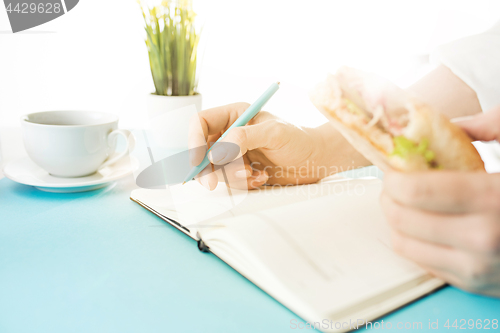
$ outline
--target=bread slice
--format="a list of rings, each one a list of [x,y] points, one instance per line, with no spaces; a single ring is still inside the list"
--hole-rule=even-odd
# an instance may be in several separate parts
[[[395,85],[374,75],[343,66],[335,75],[331,75],[312,92],[311,101],[330,121],[333,126],[365,157],[383,170],[393,169],[401,171],[440,170],[484,171],[484,164],[467,134],[443,115],[430,109],[430,107],[420,102]],[[419,153],[401,153],[400,142],[407,144]]]

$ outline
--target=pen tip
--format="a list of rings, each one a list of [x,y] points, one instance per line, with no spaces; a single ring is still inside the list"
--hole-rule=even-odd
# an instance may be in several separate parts
[[[182,184],[182,185],[186,184],[185,180]]]
[[[280,82],[278,80],[277,84],[280,85]]]

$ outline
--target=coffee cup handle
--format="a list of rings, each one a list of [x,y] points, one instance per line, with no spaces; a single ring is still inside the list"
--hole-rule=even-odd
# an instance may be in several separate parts
[[[111,147],[118,136],[122,136],[126,142],[126,146],[124,150],[109,160],[109,158],[98,168],[100,169],[113,164],[125,156],[129,154],[129,152],[133,150],[135,145],[135,141],[134,137],[131,132],[125,129],[116,129],[109,133],[107,138],[107,142]]]

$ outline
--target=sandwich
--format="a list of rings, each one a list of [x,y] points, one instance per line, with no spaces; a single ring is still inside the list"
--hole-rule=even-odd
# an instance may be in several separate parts
[[[401,171],[448,170],[473,171],[484,171],[484,165],[470,138],[461,128],[450,122],[448,118],[421,102],[402,89],[382,78],[372,74],[342,66],[335,75],[328,75],[327,79],[318,85],[311,95],[311,101],[330,121],[333,126],[365,157],[383,170],[391,169]]]

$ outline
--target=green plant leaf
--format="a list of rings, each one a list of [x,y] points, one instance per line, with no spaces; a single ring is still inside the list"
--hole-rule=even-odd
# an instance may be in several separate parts
[[[160,5],[150,8],[145,7],[140,0],[138,1],[145,22],[146,42],[153,81],[157,95],[171,95],[178,96],[195,94],[197,89],[197,63],[198,59],[197,54],[201,31],[196,29],[195,20],[196,14],[193,10],[192,0],[164,0]]]

